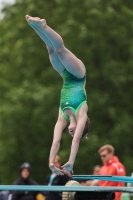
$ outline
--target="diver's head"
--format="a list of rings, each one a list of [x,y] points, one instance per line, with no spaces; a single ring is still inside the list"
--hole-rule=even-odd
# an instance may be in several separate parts
[[[70,122],[70,125],[68,126],[68,130],[71,136],[73,137],[76,129],[77,124],[75,123],[77,122]]]
[[[70,125],[68,126],[68,130],[72,137],[74,136],[77,125],[76,122],[70,122]],[[85,127],[83,133],[81,137],[82,139],[85,135],[86,137],[90,129],[90,121],[88,117],[85,124]]]

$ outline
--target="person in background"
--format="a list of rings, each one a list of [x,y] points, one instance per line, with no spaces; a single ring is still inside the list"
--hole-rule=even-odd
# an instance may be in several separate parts
[[[93,175],[99,175],[100,173],[100,169],[101,169],[100,165],[95,165],[93,168],[92,176]],[[90,180],[86,181],[84,185],[87,186],[91,186],[91,185],[93,181],[94,180]]]
[[[20,174],[20,178],[18,178],[15,182],[14,180],[13,185],[28,185],[26,186],[33,185],[39,185],[38,183],[30,178],[31,172],[31,168],[30,163],[26,162],[21,165],[19,170]],[[37,194],[41,193],[37,191],[30,191],[24,190],[26,191],[10,191],[10,193],[8,199],[9,200],[36,200],[36,198]]]
[[[99,175],[100,173],[101,166],[99,165],[95,165],[93,169],[93,171],[92,175]]]
[[[46,182],[48,186],[62,186],[66,184],[70,179],[71,181],[71,175],[73,174],[69,173],[71,174],[66,174],[66,173],[63,175],[57,175],[56,173],[52,172],[49,176],[48,174],[47,180]],[[58,192],[48,192],[46,195],[46,200],[62,200],[62,193]],[[54,164],[57,168],[60,168],[61,166],[61,158],[58,154],[55,159]]]
[[[102,146],[98,151],[99,154],[103,163],[103,165],[100,170],[100,175],[124,176],[126,175],[126,171],[124,165],[119,161],[118,157],[114,155],[115,151],[114,147],[111,145],[107,144],[107,145]],[[102,181],[94,180],[91,185],[106,186],[125,186],[125,183],[121,182],[116,182],[101,180]],[[115,200],[120,200],[122,192],[115,192]]]

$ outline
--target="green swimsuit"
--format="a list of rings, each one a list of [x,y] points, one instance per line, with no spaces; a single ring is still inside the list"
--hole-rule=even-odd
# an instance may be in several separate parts
[[[87,98],[85,92],[84,87],[86,79],[86,76],[85,76],[82,78],[78,78],[73,75],[70,73],[65,69],[62,76],[64,82],[63,85],[61,92],[60,105],[61,110],[64,117],[68,120],[69,120],[69,117],[64,113],[65,109],[68,109],[66,108],[73,109],[75,116],[78,110],[81,106],[82,105],[86,102],[87,102]]]

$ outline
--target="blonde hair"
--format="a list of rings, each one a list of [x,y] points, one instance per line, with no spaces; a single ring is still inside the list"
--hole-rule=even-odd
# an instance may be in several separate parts
[[[57,160],[61,165],[61,157],[58,155],[56,155],[55,159],[57,159]]]
[[[99,155],[102,151],[107,150],[108,152],[109,153],[113,153],[114,155],[115,150],[113,146],[108,144],[107,144],[103,146],[98,150]]]
[[[55,159],[57,159],[57,160],[61,165],[61,157],[58,155],[56,155]]]

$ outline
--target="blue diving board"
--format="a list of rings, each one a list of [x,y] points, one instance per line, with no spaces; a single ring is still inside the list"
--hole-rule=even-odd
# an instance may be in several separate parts
[[[127,176],[110,176],[96,175],[98,176],[94,175],[74,175],[71,177],[75,180],[91,180],[89,179],[94,180],[104,180],[118,182],[133,183],[133,177]]]
[[[8,190],[12,191],[11,190],[23,191],[27,190],[25,191],[42,191],[59,192],[77,192],[79,191],[86,192],[90,191],[95,192],[105,191],[120,192],[118,191],[123,192],[133,192],[133,187],[112,187],[114,186],[110,187],[96,186],[37,186],[15,185],[0,185],[0,190]]]

